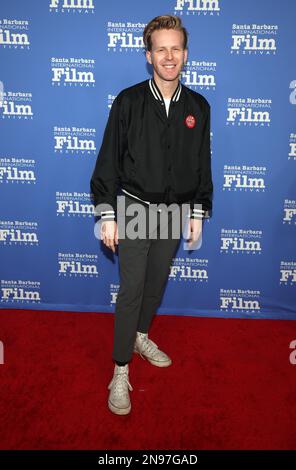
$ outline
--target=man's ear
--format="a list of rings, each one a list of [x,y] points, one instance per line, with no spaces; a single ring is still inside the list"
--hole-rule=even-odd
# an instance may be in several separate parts
[[[187,61],[188,53],[188,49],[186,48],[184,51],[184,65]]]
[[[151,52],[147,50],[146,53],[146,58],[149,63],[152,64],[151,57]]]

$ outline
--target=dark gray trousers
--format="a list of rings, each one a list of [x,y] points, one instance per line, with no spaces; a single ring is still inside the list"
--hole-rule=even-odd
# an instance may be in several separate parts
[[[161,214],[154,209],[140,203],[144,207],[146,224],[145,237],[132,239],[126,237],[121,239],[119,234],[118,247],[120,286],[117,298],[115,311],[113,361],[127,362],[131,360],[137,331],[147,333],[154,314],[161,302],[168,278],[172,259],[177,250],[182,235],[182,231],[186,218],[180,209],[172,215],[172,211],[167,211],[167,223],[160,224]],[[118,216],[117,223],[126,230],[128,223],[135,217],[131,215],[122,218]],[[126,208],[137,201],[124,194]],[[172,234],[172,225],[173,217],[178,226],[177,234]],[[156,218],[156,225],[149,222],[149,211],[154,211],[154,221]],[[168,238],[161,238],[161,234],[165,234],[167,229]]]

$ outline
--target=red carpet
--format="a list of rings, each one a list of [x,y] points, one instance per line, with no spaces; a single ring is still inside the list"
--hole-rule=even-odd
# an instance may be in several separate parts
[[[246,449],[296,449],[295,423],[296,419],[296,366],[289,363],[289,344],[296,336],[295,321],[220,319],[168,316],[156,316],[149,336],[173,358],[173,366],[163,369],[155,367],[135,355],[130,367],[132,410],[129,416],[114,416],[107,408],[107,387],[113,372],[113,364],[111,360],[113,335],[113,314],[0,310],[0,339],[4,344],[4,365],[0,365],[1,382],[0,419],[0,449]]]

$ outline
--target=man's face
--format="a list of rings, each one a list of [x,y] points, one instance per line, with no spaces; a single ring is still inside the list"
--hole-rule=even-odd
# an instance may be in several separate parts
[[[172,81],[178,78],[184,64],[187,60],[187,49],[183,49],[183,32],[170,29],[161,29],[153,32],[151,36],[152,47],[152,51],[146,51],[146,57],[148,62],[153,65],[154,71],[162,80],[168,81]]]

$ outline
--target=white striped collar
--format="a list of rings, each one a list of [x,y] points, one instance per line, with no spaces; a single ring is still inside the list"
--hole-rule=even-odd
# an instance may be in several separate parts
[[[155,99],[162,102],[164,101],[163,97],[153,77],[150,79],[149,80],[149,86],[152,93]],[[178,81],[178,84],[171,98],[171,101],[175,102],[179,100],[182,88],[182,85],[180,81]]]

